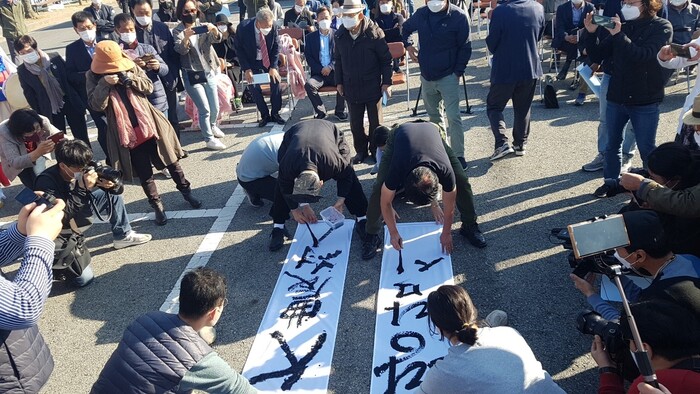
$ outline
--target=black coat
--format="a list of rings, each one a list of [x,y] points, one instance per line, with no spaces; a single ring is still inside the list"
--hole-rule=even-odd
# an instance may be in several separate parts
[[[379,100],[382,96],[381,85],[392,85],[392,76],[391,55],[382,30],[372,21],[366,18],[362,22],[361,31],[357,39],[353,40],[348,30],[343,26],[335,33],[335,74],[336,84],[343,85],[344,96],[349,103],[366,103]]]
[[[552,43],[552,48],[560,48],[565,41],[564,38],[566,34],[571,34],[576,29],[584,29],[584,20],[587,14],[594,11],[594,6],[588,2],[584,2],[582,7],[583,9],[581,19],[577,25],[574,25],[573,18],[572,3],[569,1],[557,7],[556,16],[556,22],[554,36]]]
[[[22,89],[30,107],[40,114],[52,120],[51,103],[45,88],[38,77],[27,70],[26,65],[20,64],[17,71]],[[72,84],[68,83],[65,60],[57,53],[50,53],[51,72],[58,81],[64,93],[64,109],[70,108],[84,114],[85,108],[78,93]]]
[[[114,16],[116,15],[112,7],[103,3],[97,11],[92,5],[82,10],[93,17],[96,25],[98,41],[101,39],[107,39],[118,38],[115,32],[115,27],[113,21]]]
[[[84,43],[80,38],[66,47],[66,70],[68,83],[72,85],[77,92],[83,107],[87,108],[86,78],[85,75],[86,71],[90,70],[92,59],[85,47]]]

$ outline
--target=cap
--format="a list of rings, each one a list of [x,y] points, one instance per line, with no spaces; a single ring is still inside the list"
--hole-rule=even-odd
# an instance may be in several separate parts
[[[215,23],[215,24],[222,23],[230,24],[229,20],[225,14],[219,14],[216,16]]]
[[[310,203],[320,201],[320,190],[322,185],[317,173],[310,170],[302,172],[294,181],[294,187],[291,199],[299,203]]]
[[[639,210],[637,211],[630,211],[623,213],[623,217],[629,238],[630,243],[627,250],[643,250],[647,251],[668,249],[667,243],[663,227],[658,216],[654,211],[648,210]]]

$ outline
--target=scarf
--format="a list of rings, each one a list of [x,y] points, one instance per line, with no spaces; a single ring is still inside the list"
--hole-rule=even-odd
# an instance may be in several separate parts
[[[130,88],[126,88],[126,93],[135,113],[138,123],[138,127],[133,127],[128,112],[120,95],[115,89],[110,89],[109,97],[112,108],[115,115],[116,127],[120,144],[128,149],[132,149],[149,139],[154,138],[158,139],[155,123],[152,117],[147,114],[148,108],[142,104],[142,103]]]
[[[50,58],[42,51],[37,50],[41,58],[35,64],[24,63],[26,68],[34,75],[39,77],[40,81],[45,89],[50,101],[52,114],[56,114],[60,112],[64,105],[64,93],[59,82],[50,70],[51,65]]]

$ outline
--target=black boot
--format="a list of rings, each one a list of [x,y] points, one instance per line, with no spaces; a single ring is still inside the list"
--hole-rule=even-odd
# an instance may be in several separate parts
[[[166,224],[167,222],[167,218],[162,201],[158,200],[154,200],[156,201],[150,201],[150,205],[154,208],[155,214],[155,220],[154,220],[156,224],[161,226]]]
[[[202,205],[201,201],[198,200],[192,196],[191,190],[186,190],[181,192],[184,198],[191,206],[192,207],[196,209],[200,208]]]
[[[571,65],[571,61],[567,60],[563,65],[559,73],[556,78],[558,80],[562,80],[566,79],[566,76]]]

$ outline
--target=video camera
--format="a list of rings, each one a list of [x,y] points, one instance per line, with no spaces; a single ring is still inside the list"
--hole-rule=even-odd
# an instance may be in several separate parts
[[[122,177],[122,172],[111,167],[95,161],[89,163],[87,167],[84,170],[85,174],[93,170],[97,173],[99,179],[112,182],[114,185],[113,187],[105,190],[112,194],[121,194],[124,189]]]

